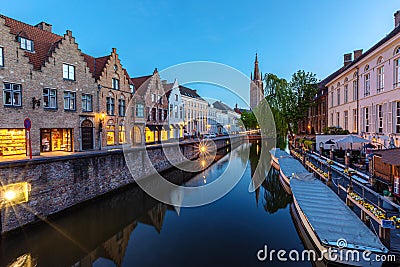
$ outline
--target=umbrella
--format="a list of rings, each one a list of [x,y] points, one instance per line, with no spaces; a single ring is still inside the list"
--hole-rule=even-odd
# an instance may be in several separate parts
[[[350,143],[351,149],[352,151],[352,144],[355,143],[370,143],[371,141],[361,137],[354,135],[349,135],[345,137],[340,139],[336,140],[337,143]]]
[[[326,140],[325,144],[329,145],[333,145],[336,143],[331,139],[327,141]]]
[[[364,147],[369,149],[376,148],[376,146],[370,143],[369,143],[364,146]]]

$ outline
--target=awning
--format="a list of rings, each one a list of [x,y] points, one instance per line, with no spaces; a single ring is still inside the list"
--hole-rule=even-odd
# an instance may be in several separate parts
[[[147,129],[148,127],[150,131],[158,131],[157,127],[155,126],[157,125],[146,125]]]
[[[379,151],[376,151],[374,154],[382,157],[382,161],[385,163],[390,164],[396,166],[400,166],[400,149],[398,148],[396,149],[391,149]]]

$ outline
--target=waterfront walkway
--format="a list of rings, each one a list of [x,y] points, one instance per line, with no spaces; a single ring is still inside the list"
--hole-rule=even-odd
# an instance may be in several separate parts
[[[352,184],[353,190],[356,194],[362,198],[362,201],[372,205],[383,211],[387,217],[397,216],[395,217],[400,218],[400,206],[392,202],[373,190],[370,185],[369,180],[369,176],[364,173],[358,171],[350,168],[354,173],[351,177],[343,171],[347,168],[342,164],[334,161],[332,165],[328,164],[328,158],[322,157],[318,154],[312,153],[306,153],[306,159],[322,172],[327,173],[331,170],[332,176],[332,182],[331,189],[335,191],[341,197],[343,201],[347,201],[348,195],[346,191],[350,183]],[[390,250],[396,253],[400,253],[400,229],[392,229],[390,232]],[[378,223],[371,219],[370,229],[378,235],[379,229]],[[294,157],[301,161],[301,155],[294,153],[292,153]],[[361,210],[355,207],[354,211],[361,217]],[[327,177],[323,177],[322,173],[318,173],[319,177],[327,181]],[[318,170],[312,169],[315,174]]]

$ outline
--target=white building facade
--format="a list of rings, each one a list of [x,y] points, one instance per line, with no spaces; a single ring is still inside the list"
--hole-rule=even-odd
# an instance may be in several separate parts
[[[183,138],[184,114],[184,105],[180,91],[178,82],[175,78],[174,84],[165,84],[164,86],[168,99],[169,108],[168,109],[168,120],[170,129],[169,134],[169,139],[176,139]]]

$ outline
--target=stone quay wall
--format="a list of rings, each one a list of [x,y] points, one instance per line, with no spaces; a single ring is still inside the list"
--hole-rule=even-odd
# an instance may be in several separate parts
[[[21,182],[28,182],[31,186],[31,190],[28,203],[5,207],[1,210],[1,233],[9,232],[22,226],[42,220],[49,216],[127,185],[134,183],[136,179],[144,179],[156,171],[160,172],[172,168],[171,162],[175,164],[190,159],[197,157],[197,141],[174,144],[156,145],[145,147],[130,148],[124,152],[129,154],[129,163],[132,173],[128,168],[123,150],[105,151],[94,151],[66,156],[35,159],[0,163],[0,180],[3,185]],[[219,137],[213,141],[218,149],[238,143],[244,140],[244,136]],[[179,149],[182,153],[176,153],[175,149]]]

